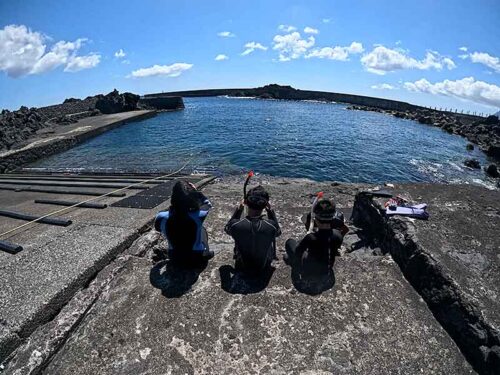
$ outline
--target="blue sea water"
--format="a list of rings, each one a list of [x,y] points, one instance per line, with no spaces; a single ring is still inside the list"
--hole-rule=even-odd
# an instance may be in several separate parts
[[[164,113],[146,120],[130,123],[101,135],[65,152],[36,162],[32,167],[56,170],[133,171],[139,172],[166,171],[175,169],[195,154],[192,169],[213,171],[223,174],[241,173],[250,169],[268,175],[348,182],[431,182],[492,184],[485,177],[483,171],[471,170],[463,166],[463,161],[470,157],[476,158],[484,165],[487,161],[485,155],[479,151],[466,151],[467,140],[432,127],[378,113],[346,110],[345,104],[284,101],[214,97],[210,98],[186,98],[184,111]]]

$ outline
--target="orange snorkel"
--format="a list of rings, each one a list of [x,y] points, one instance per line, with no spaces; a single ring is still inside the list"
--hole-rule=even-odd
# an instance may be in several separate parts
[[[247,187],[250,181],[250,180],[254,175],[253,169],[252,171],[251,169],[248,173],[247,177],[244,184],[243,191],[244,195],[244,199],[246,202],[247,194]]]

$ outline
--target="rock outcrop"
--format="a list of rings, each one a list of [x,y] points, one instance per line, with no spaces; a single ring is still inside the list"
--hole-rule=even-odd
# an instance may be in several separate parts
[[[481,167],[479,161],[476,159],[468,159],[464,161],[464,165],[470,168],[475,169],[480,169]]]
[[[109,114],[130,111],[138,109],[138,104],[140,96],[128,92],[121,94],[115,89],[107,95],[99,97],[95,105],[96,109],[97,109],[104,114]]]

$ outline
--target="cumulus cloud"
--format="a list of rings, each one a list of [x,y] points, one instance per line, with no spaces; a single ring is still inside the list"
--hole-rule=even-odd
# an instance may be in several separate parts
[[[70,58],[64,70],[66,72],[77,72],[86,69],[92,68],[97,66],[100,62],[101,56],[97,54],[91,54],[84,56],[75,56]]]
[[[133,71],[130,75],[131,77],[140,78],[155,76],[159,76],[176,77],[182,74],[183,72],[192,68],[194,64],[182,63],[175,63],[171,65],[154,65],[148,68],[143,68]]]
[[[431,83],[424,78],[414,82],[405,82],[404,87],[409,91],[433,94],[453,97],[492,107],[499,108],[500,106],[500,87],[498,86],[481,81],[477,81],[472,77],[467,77],[460,80],[445,80],[441,82]]]
[[[306,53],[308,49],[314,46],[315,42],[315,38],[312,36],[310,36],[306,39],[302,39],[301,34],[297,32],[293,32],[285,35],[276,35],[273,40],[274,44],[273,49],[279,51],[279,61],[288,61],[292,59],[296,59],[300,57]]]
[[[215,58],[215,61],[221,61],[229,59],[230,58],[226,55],[222,54],[218,54]]]
[[[290,32],[297,30],[296,26],[295,28],[294,26],[281,24],[281,25],[278,26],[278,29],[281,31],[289,33]]]
[[[397,88],[391,85],[386,83],[381,83],[383,84],[372,85],[371,87],[372,89],[381,90],[393,90],[397,89]]]
[[[262,50],[264,51],[268,49],[268,47],[266,47],[259,43],[255,42],[249,42],[245,44],[245,48],[244,52],[241,53],[242,56],[244,56],[248,55],[253,52],[257,49]]]
[[[364,49],[361,43],[357,42],[352,42],[350,46],[346,46],[344,47],[340,46],[330,47],[326,47],[312,50],[312,51],[304,57],[309,58],[316,57],[319,58],[324,58],[333,60],[346,61],[349,59],[350,54],[356,54],[363,53]]]
[[[459,48],[460,51],[467,52],[468,50],[468,48],[464,46],[463,46]]]
[[[391,49],[379,44],[370,52],[364,55],[361,59],[361,63],[367,71],[377,74],[383,75],[389,72],[404,69],[416,69],[423,70],[434,69],[439,70],[446,68],[450,70],[456,67],[456,66],[452,59],[445,57],[434,51],[428,51],[426,54],[424,59],[418,60],[409,56],[404,50],[398,49]]]
[[[217,33],[218,36],[221,37],[227,37],[225,38],[235,37],[235,34],[229,31],[225,31]]]
[[[329,18],[323,18],[322,21],[323,23],[327,24],[331,22],[331,19]]]
[[[492,56],[487,53],[483,52],[475,52],[468,55],[468,56],[474,64],[475,63],[479,63],[484,65],[492,69],[496,72],[500,73],[500,58],[498,57]]]
[[[319,32],[319,30],[308,26],[304,28],[304,33],[309,34],[318,34]]]
[[[123,50],[124,49],[120,49],[114,53],[114,55],[115,57],[121,59],[119,58],[123,58],[127,55],[126,54]]]
[[[101,55],[94,53],[84,56],[78,56],[77,52],[88,39],[80,38],[73,42],[60,41],[56,42],[47,52],[47,46],[45,42],[48,38],[38,32],[34,32],[23,25],[9,25],[0,30],[0,71],[4,71],[9,77],[15,78],[32,74],[40,74],[54,69],[60,66],[65,66],[64,71],[69,72],[73,72],[94,67],[99,64]]]

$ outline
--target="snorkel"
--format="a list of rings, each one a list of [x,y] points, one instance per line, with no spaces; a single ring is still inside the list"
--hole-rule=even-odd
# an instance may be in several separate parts
[[[254,175],[253,169],[252,171],[251,169],[248,173],[247,177],[244,184],[243,191],[244,195],[244,199],[246,202],[247,196],[247,187],[251,179]]]
[[[308,234],[313,232],[314,230],[314,222],[315,216],[314,211],[315,207],[320,199],[323,197],[323,192],[318,192],[314,200],[313,201],[311,208],[311,217],[309,227]]]

